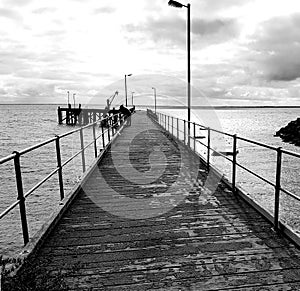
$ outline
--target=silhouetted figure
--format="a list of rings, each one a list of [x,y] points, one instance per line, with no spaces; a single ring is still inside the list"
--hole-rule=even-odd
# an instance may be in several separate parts
[[[121,105],[119,109],[119,110],[125,117],[126,120],[127,118],[127,125],[130,126],[131,124],[131,113],[129,109],[122,105]]]

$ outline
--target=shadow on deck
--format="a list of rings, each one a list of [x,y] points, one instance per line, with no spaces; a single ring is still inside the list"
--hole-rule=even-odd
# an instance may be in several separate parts
[[[61,282],[71,290],[300,290],[300,252],[286,239],[273,232],[268,222],[240,198],[234,196],[231,191],[220,181],[208,176],[205,168],[194,155],[163,132],[143,113],[138,112],[133,118],[132,126],[126,128],[111,147],[102,160],[46,242],[37,253],[32,264],[47,273],[48,278],[61,278]]]

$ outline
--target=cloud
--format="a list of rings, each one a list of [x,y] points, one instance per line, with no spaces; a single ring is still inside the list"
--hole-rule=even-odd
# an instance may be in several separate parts
[[[227,10],[231,8],[242,6],[249,4],[249,2],[255,2],[252,0],[248,1],[234,0],[221,0],[223,1],[217,0],[202,0],[199,4],[201,8],[202,9],[209,12],[213,12],[215,13],[219,11]]]
[[[0,17],[8,18],[9,19],[18,21],[22,21],[22,16],[17,12],[11,9],[6,9],[2,8],[1,10],[0,8]]]
[[[270,81],[272,80],[279,81],[291,81],[300,77],[300,14],[295,14],[291,16],[279,17],[273,18],[261,24],[256,32],[252,37],[252,43],[250,47],[255,51],[252,54],[251,58],[258,63],[258,67],[263,77]]]
[[[116,10],[115,8],[110,6],[105,6],[107,7],[101,7],[94,10],[94,14],[110,14],[115,12]]]
[[[182,18],[173,16],[171,17],[158,19],[150,17],[143,23],[137,25],[131,24],[125,26],[126,32],[134,33],[134,37],[138,37],[138,41],[146,40],[150,38],[156,43],[164,44],[173,47],[185,47],[186,41],[186,20]],[[237,36],[239,32],[237,20],[231,19],[216,19],[208,20],[195,18],[192,23],[193,45],[194,47],[205,46],[224,42]]]
[[[10,6],[10,7],[13,6],[17,7],[24,6],[25,6],[32,2],[32,0],[13,0],[15,1],[8,0],[4,0],[3,3]]]
[[[34,10],[33,13],[38,14],[53,13],[57,11],[58,10],[54,7],[41,7],[41,8]]]
[[[129,24],[124,27],[126,31],[133,34],[132,39],[138,36],[138,41],[142,42],[150,38],[150,39],[156,43],[162,43],[169,46],[180,46],[184,45],[185,41],[185,34],[183,33],[185,30],[185,21],[181,18],[177,17],[167,18],[162,18],[156,19],[149,17],[145,22],[137,25],[133,24]]]

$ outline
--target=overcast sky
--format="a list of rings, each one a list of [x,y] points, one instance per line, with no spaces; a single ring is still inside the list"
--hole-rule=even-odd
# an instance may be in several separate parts
[[[160,103],[170,104],[170,95],[185,101],[186,59],[186,10],[167,6],[167,0],[0,0],[0,103],[66,103],[67,90],[75,94],[78,101],[84,104],[93,102],[105,104],[105,99],[119,89],[119,99],[124,99],[124,74],[133,74],[128,80],[128,94],[134,91],[137,96],[146,96],[153,93],[151,86],[156,87]],[[195,0],[190,2],[192,11],[192,66],[193,104],[202,105],[204,100],[213,105],[300,105],[300,0]]]

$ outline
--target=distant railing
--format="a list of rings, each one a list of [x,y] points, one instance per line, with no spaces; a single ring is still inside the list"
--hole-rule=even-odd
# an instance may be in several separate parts
[[[24,244],[26,245],[29,241],[29,235],[25,201],[27,197],[31,195],[36,190],[47,181],[55,174],[57,173],[58,177],[58,183],[60,195],[60,200],[63,200],[65,196],[64,189],[64,182],[62,170],[65,166],[78,156],[81,155],[82,167],[82,173],[86,172],[85,152],[87,148],[93,145],[94,147],[94,155],[96,159],[98,155],[97,140],[101,138],[100,144],[102,144],[101,150],[104,150],[109,145],[112,138],[118,131],[118,129],[123,123],[125,119],[121,113],[111,115],[101,120],[73,130],[69,132],[59,135],[18,152],[16,151],[0,160],[0,165],[1,165],[13,160],[14,163],[15,177],[17,189],[17,200],[4,210],[0,215],[0,220],[13,210],[18,204],[19,206],[22,229]],[[55,145],[57,163],[57,167],[54,169],[45,177],[24,194],[23,188],[22,173],[22,169],[20,161],[23,156],[35,150],[43,147],[52,143]],[[80,144],[80,150],[73,155],[64,162],[62,163],[61,149],[60,142],[63,138],[74,134],[79,132]],[[88,128],[92,128],[92,142],[85,145],[83,131]],[[101,131],[100,135],[96,135],[96,126],[100,125]]]
[[[196,144],[199,143],[207,149],[206,153],[206,157],[202,157],[203,161],[205,162],[208,169],[211,167],[210,161],[212,155],[217,155],[222,157],[232,163],[232,171],[231,182],[232,192],[235,193],[237,189],[236,184],[236,169],[239,167],[274,188],[274,193],[275,197],[274,202],[274,213],[272,219],[274,230],[278,231],[280,228],[280,224],[285,225],[279,220],[280,196],[281,192],[286,194],[300,203],[300,198],[296,194],[289,191],[281,186],[282,160],[283,154],[297,158],[300,158],[300,154],[283,149],[280,147],[277,148],[263,143],[237,136],[236,134],[231,134],[198,124],[194,122],[189,122],[185,120],[160,113],[155,114],[151,110],[147,110],[149,116],[156,121],[166,130],[180,141],[180,132],[183,138],[182,142],[196,152]],[[274,182],[256,173],[241,163],[237,162],[238,146],[238,141],[242,141],[254,145],[271,150],[276,153],[276,167],[275,180]],[[212,147],[211,133],[213,132],[218,133],[232,139],[232,151],[218,151]],[[207,135],[205,137],[207,140],[206,144],[199,140],[204,138],[204,136],[197,136],[196,134],[197,130],[202,130],[207,131]]]

